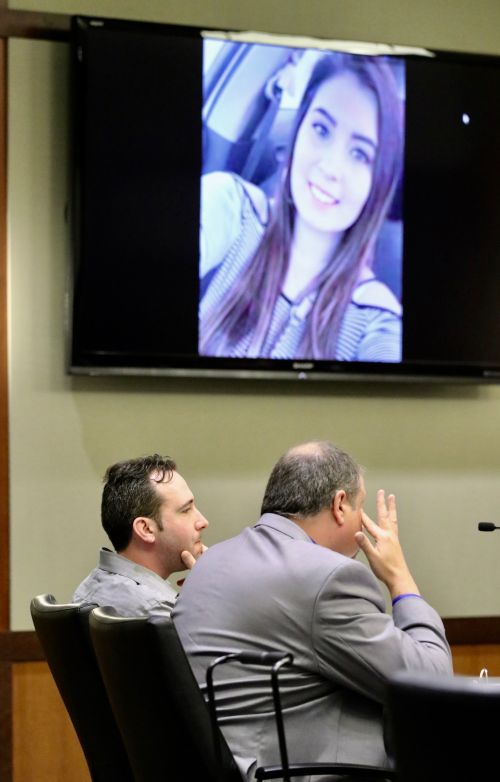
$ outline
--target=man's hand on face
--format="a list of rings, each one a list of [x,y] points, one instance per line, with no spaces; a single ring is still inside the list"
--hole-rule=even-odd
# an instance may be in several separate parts
[[[188,550],[181,551],[181,559],[186,569],[192,569],[196,562],[197,558]],[[201,551],[199,555],[200,556],[207,550],[207,546],[203,544],[202,545]]]
[[[384,490],[378,490],[377,495],[377,524],[363,511],[362,521],[364,529],[370,536],[374,542],[363,532],[356,532],[355,537],[357,543],[366,556],[370,566],[375,575],[386,585],[393,599],[400,594],[408,593],[419,594],[418,588],[409,570],[399,541],[396,505],[395,495],[389,495],[386,502]]]
[[[193,554],[187,550],[182,551],[180,556],[185,568],[189,570],[193,568],[197,560]],[[199,555],[200,556],[207,550],[207,546],[202,543],[201,551]],[[176,582],[179,587],[183,584],[185,579],[183,578]]]

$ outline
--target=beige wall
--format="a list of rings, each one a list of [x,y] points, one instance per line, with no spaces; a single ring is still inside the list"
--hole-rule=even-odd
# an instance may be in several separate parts
[[[486,52],[499,52],[500,5],[497,0],[255,0],[247,3],[243,0],[10,0],[7,5],[13,9],[49,11],[118,17],[221,27],[316,35],[342,38]]]
[[[313,437],[330,438],[352,452],[367,468],[368,512],[374,512],[373,494],[380,485],[398,494],[402,537],[421,588],[444,616],[500,614],[500,538],[476,533],[477,520],[500,520],[500,386],[301,384],[157,379],[68,377],[64,371],[64,295],[70,248],[65,213],[68,196],[68,47],[64,44],[10,39],[9,50],[9,258],[12,629],[30,629],[28,602],[33,594],[52,590],[59,599],[69,599],[74,586],[94,564],[98,547],[106,541],[99,527],[100,476],[110,461],[155,450],[174,454],[211,523],[207,541],[215,542],[255,520],[267,474],[277,455],[291,443]],[[500,50],[500,40],[491,31],[500,29],[499,2],[403,2],[375,1],[254,2],[247,10],[233,0],[214,2],[56,2],[42,2],[10,2],[10,7],[123,15],[149,16],[164,20],[314,33],[475,50]]]

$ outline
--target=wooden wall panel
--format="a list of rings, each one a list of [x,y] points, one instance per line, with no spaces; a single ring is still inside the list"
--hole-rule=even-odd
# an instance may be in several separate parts
[[[90,777],[81,747],[46,663],[42,662],[13,663],[12,670],[12,695],[13,717],[12,729],[13,751],[13,782],[90,782]]]
[[[466,645],[462,645],[452,646],[452,650],[454,667],[454,672],[457,674],[477,676],[482,668],[487,668],[489,676],[495,676],[500,677],[500,644],[474,644]]]

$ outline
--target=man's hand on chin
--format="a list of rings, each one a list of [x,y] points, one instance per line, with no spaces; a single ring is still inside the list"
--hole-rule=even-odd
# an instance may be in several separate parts
[[[185,550],[181,552],[181,559],[186,569],[191,569],[195,564],[198,557],[195,557],[189,550]],[[201,543],[201,550],[199,556],[200,556],[207,550],[207,546]]]
[[[180,555],[182,562],[187,570],[192,569],[198,559],[188,550],[183,550]],[[207,546],[201,543],[201,550],[199,556],[200,556],[207,550]],[[185,579],[183,578],[178,580],[176,584],[181,587]]]

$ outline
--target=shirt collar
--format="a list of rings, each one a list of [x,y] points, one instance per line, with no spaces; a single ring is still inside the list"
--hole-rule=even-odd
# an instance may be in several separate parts
[[[104,547],[100,549],[99,562],[99,568],[108,572],[115,573],[130,578],[138,583],[154,583],[157,587],[159,582],[170,589],[172,588],[169,582],[153,571],[115,552]]]
[[[315,543],[299,524],[286,517],[273,513],[265,513],[259,520],[259,521],[255,526],[257,527],[262,526],[271,528],[294,539],[304,540]]]

